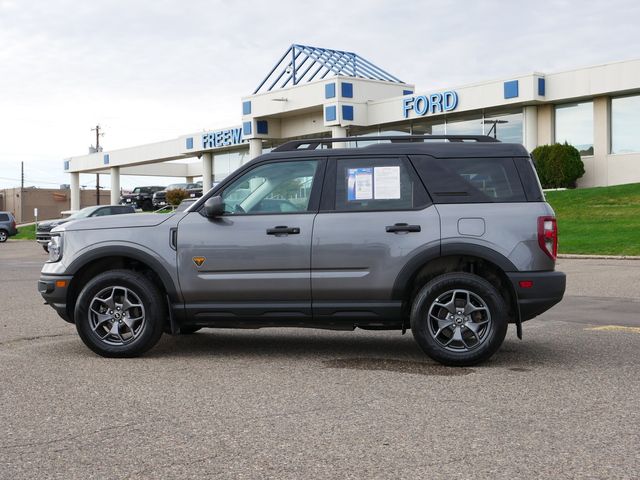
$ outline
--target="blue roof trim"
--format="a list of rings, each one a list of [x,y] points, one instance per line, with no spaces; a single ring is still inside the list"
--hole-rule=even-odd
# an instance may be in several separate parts
[[[243,115],[250,115],[252,111],[252,108],[251,101],[244,101],[242,104],[242,111]]]
[[[186,149],[193,149],[194,141],[193,137],[190,137],[186,138]]]
[[[352,121],[354,120],[354,107],[350,105],[342,105],[342,116],[343,120],[347,120]]]
[[[250,121],[246,122],[243,122],[242,131],[243,129],[243,134],[244,136],[248,136],[252,134],[252,122]]]
[[[344,98],[353,98],[353,84],[348,82],[341,82],[341,96]]]
[[[109,154],[104,154],[103,159],[103,163],[104,165],[108,165],[110,161],[110,157]]]
[[[331,122],[337,120],[336,107],[334,104],[333,106],[329,106],[325,107],[325,121],[327,122]]]
[[[506,99],[515,98],[519,96],[519,85],[518,80],[512,80],[514,81],[510,81],[504,82],[504,99]]]
[[[330,83],[325,85],[325,97],[326,99],[335,98],[336,94],[335,83]]]
[[[317,78],[322,79],[330,75],[378,80],[402,84],[406,83],[353,52],[349,52],[297,44],[292,44],[282,56],[252,94],[261,93],[309,82]]]
[[[64,163],[64,170],[69,170],[70,162],[71,161],[65,160]]]
[[[268,134],[268,121],[264,120],[258,120],[256,123],[256,130],[257,134]]]
[[[541,96],[545,96],[545,79],[543,78],[538,78],[538,95]]]

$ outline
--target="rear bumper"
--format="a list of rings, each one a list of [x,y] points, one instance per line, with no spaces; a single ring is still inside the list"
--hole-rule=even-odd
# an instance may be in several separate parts
[[[51,306],[58,314],[62,318],[68,322],[73,323],[73,321],[70,317],[67,310],[67,295],[72,276],[56,275],[41,275],[41,276],[38,282],[38,290],[47,304]]]
[[[546,272],[512,272],[507,274],[512,283],[514,291],[516,294],[522,321],[528,320],[537,316],[543,313],[562,300],[565,291],[566,283],[566,275],[562,272],[548,271]],[[531,286],[523,286],[522,282],[531,282]]]

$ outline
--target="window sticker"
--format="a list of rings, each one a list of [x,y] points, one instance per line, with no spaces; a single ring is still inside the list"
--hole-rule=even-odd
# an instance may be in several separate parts
[[[374,172],[374,183],[375,199],[401,199],[400,176],[400,166],[386,166],[384,167],[375,167]]]
[[[348,187],[347,191],[348,195],[347,199],[350,201],[359,200],[369,200],[373,199],[373,168],[369,167],[364,168],[352,168],[348,169]]]

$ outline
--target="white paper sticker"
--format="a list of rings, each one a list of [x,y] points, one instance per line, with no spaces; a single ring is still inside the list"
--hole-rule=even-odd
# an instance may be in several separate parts
[[[375,199],[401,199],[400,178],[400,166],[387,166],[385,167],[374,167],[374,185]]]

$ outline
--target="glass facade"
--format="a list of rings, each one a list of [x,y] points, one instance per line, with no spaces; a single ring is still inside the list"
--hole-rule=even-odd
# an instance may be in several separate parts
[[[221,181],[231,173],[250,160],[248,147],[247,149],[229,151],[221,153],[214,153],[213,170],[213,180],[216,184]]]
[[[593,117],[593,102],[587,102],[557,105],[555,108],[555,141],[558,143],[567,143],[574,146],[584,156],[589,155],[593,155],[593,134],[594,130]]]
[[[611,98],[611,153],[615,154],[640,152],[640,94],[633,96]]]
[[[445,130],[447,135],[484,135],[484,130],[483,118],[481,114],[479,115],[474,115],[462,117],[454,119],[446,119]]]
[[[485,115],[484,120],[484,134],[491,136],[505,143],[523,143],[523,114],[521,110],[516,111],[518,112],[489,114]]]
[[[523,144],[523,114],[521,109],[503,112],[491,112],[483,114],[473,114],[436,120],[418,120],[413,122],[412,129],[412,134],[455,135],[487,135],[492,136],[503,142]]]

